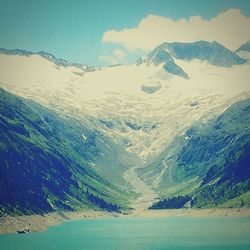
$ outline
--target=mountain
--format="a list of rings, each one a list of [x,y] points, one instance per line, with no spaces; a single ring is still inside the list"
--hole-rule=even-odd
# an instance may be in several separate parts
[[[236,54],[245,59],[249,62],[248,63],[250,62],[250,42],[248,42],[246,43],[241,45],[235,52]]]
[[[176,59],[181,60],[190,61],[194,59],[198,59],[202,61],[205,61],[215,66],[230,67],[234,65],[245,64],[246,60],[241,58],[235,53],[226,48],[222,45],[216,42],[198,41],[199,42],[187,43],[182,43],[178,42],[172,43],[164,43],[157,47],[151,52],[143,59],[139,59],[138,65],[145,63],[148,65],[153,64],[156,66],[163,63],[163,68],[168,72],[186,79],[188,79],[188,73],[184,71],[181,67],[176,64]]]
[[[139,65],[143,63],[145,63],[148,65],[152,64],[156,66],[160,65],[158,64],[163,64],[163,69],[167,72],[171,73],[171,74],[179,76],[183,78],[188,79],[189,78],[186,72],[177,65],[174,60],[170,53],[169,53],[161,46],[159,46],[150,53],[149,53],[145,59],[139,59],[139,62],[138,60],[137,65]]]
[[[3,115],[3,148],[11,147],[15,155],[19,157],[23,150],[29,168],[35,164],[36,158],[32,151],[34,144],[41,151],[42,159],[38,158],[40,169],[44,166],[41,162],[51,158],[48,163],[50,167],[44,172],[52,177],[54,183],[58,177],[60,183],[65,182],[69,188],[65,190],[58,184],[68,198],[51,190],[43,192],[41,183],[38,192],[45,204],[53,209],[64,207],[75,210],[85,206],[107,208],[109,203],[120,207],[147,208],[156,197],[172,199],[178,195],[186,198],[175,198],[175,203],[183,203],[187,197],[193,198],[195,189],[197,193],[196,206],[199,206],[198,191],[210,167],[206,168],[205,163],[194,162],[188,166],[187,157],[194,158],[200,154],[191,150],[197,145],[187,146],[192,131],[201,131],[233,104],[250,97],[249,80],[250,65],[233,53],[215,43],[200,42],[195,43],[197,51],[179,49],[191,45],[176,43],[163,45],[170,48],[163,49],[159,46],[147,57],[137,64],[100,68],[94,71],[87,71],[72,64],[68,66],[58,65],[55,57],[31,52],[27,57],[24,52],[6,51],[0,53],[0,87],[25,104],[25,106],[15,104],[15,111],[9,111],[20,114],[14,120]],[[20,168],[21,183],[25,183],[27,173]],[[9,96],[6,100],[3,113],[8,111]],[[60,171],[62,168],[69,172],[67,179]],[[13,138],[18,147],[13,147],[9,138]],[[4,209],[15,208],[15,201],[8,208],[4,204]],[[72,190],[73,180],[77,180],[78,185]],[[17,135],[15,129],[23,131],[24,135]],[[6,162],[15,159],[6,154]],[[14,160],[9,165],[19,169]],[[40,123],[42,128],[32,121],[32,117]],[[57,168],[57,159],[63,167]],[[30,210],[39,212],[39,206]],[[219,159],[221,155],[216,155],[213,161]],[[17,128],[11,124],[23,124]],[[210,135],[216,129],[211,126]],[[58,174],[53,177],[52,168]],[[206,46],[213,48],[208,53]],[[88,174],[82,173],[81,166]],[[5,196],[5,204],[10,204]],[[56,201],[64,203],[60,207]],[[228,127],[225,133],[231,133]],[[206,149],[198,148],[198,152]],[[224,66],[218,66],[225,61]],[[14,174],[7,172],[6,176]],[[40,184],[43,179],[37,179]],[[20,198],[24,203],[26,198]],[[46,116],[51,117],[47,122]],[[43,172],[38,172],[41,177]],[[46,181],[46,187],[50,185]],[[220,138],[219,132],[216,136]],[[18,179],[17,174],[14,179]]]
[[[245,51],[246,51],[250,52],[250,42],[246,42],[246,43],[241,45],[236,51],[236,52]]]
[[[0,89],[0,146],[1,164],[0,185],[1,189],[0,200],[0,213],[43,213],[53,211],[60,209],[69,210],[76,210],[82,208],[99,208],[118,211],[125,203],[127,193],[98,175],[92,164],[97,158],[101,158],[100,145],[106,139],[97,132],[83,126],[75,120],[62,118],[51,111],[32,101],[26,100],[11,94]],[[107,139],[104,143],[108,143]]]
[[[67,60],[61,59],[56,58],[55,56],[49,53],[42,51],[34,53],[34,52],[24,50],[16,49],[9,50],[2,48],[0,48],[0,54],[11,55],[27,56],[28,57],[34,55],[39,55],[44,58],[52,62],[56,65],[60,67],[60,66],[64,67],[68,67],[72,66],[88,72],[94,71],[97,70],[93,67],[88,65],[83,65],[81,64],[68,62]]]
[[[245,60],[239,57],[238,55],[226,48],[222,45],[216,42],[199,41],[192,43],[165,43],[160,46],[165,49],[174,57],[178,59],[187,60],[189,61],[194,59],[198,59],[202,61],[206,61],[213,65],[227,67],[231,67],[231,66],[245,63]]]
[[[235,206],[250,205],[250,125],[250,99],[236,103],[231,106],[219,116],[205,123],[201,121],[189,128],[183,136],[175,141],[176,147],[175,153],[172,157],[171,162],[164,160],[161,164],[169,165],[162,177],[162,188],[171,190],[175,189],[175,193],[169,195],[173,197],[176,195],[187,195],[192,202],[192,206],[199,207],[226,206]],[[174,203],[176,198],[159,203],[164,208],[163,204],[168,205]],[[188,201],[185,197],[183,205]],[[159,206],[155,203],[154,207]]]
[[[122,65],[112,68],[106,67],[90,72],[85,72],[75,67],[59,67],[53,62],[39,55],[24,56],[0,54],[0,86],[7,91],[22,97],[33,100],[45,107],[63,116],[70,117],[77,119],[85,126],[92,128],[104,135],[116,144],[125,149],[122,154],[127,152],[137,155],[133,157],[124,157],[128,159],[136,158],[129,165],[137,164],[138,161],[146,162],[164,149],[167,143],[171,141],[171,137],[180,133],[194,121],[198,119],[205,113],[218,112],[234,100],[233,96],[237,98],[247,89],[248,78],[242,80],[243,74],[237,70],[232,78],[229,68],[218,69],[208,67],[204,62],[189,62],[185,65],[191,78],[188,81],[180,77],[169,77],[169,73],[158,67],[149,67],[143,64],[139,66],[133,65]],[[102,173],[107,169],[96,166]],[[127,166],[128,160],[124,159],[122,165]],[[247,73],[248,69],[244,64],[243,68]],[[127,167],[120,167],[119,171],[123,169]],[[231,95],[228,90],[233,90]],[[237,82],[237,86],[233,83]]]

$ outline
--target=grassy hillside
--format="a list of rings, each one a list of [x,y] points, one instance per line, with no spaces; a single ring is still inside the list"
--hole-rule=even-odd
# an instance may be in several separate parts
[[[223,206],[232,206],[228,204],[235,206],[244,206],[249,205],[250,175],[250,99],[236,103],[230,107],[218,117],[206,123],[201,122],[188,129],[185,135],[175,140],[172,145],[175,149],[172,159],[167,163],[169,167],[165,173],[162,181],[160,185],[161,196],[170,198],[179,195],[189,195],[192,199],[192,206],[200,207]],[[236,199],[241,196],[245,198]],[[235,200],[231,204],[230,200]]]
[[[31,101],[25,100],[4,91],[0,89],[0,157],[1,161],[0,165],[1,169],[0,174],[0,213],[42,213],[60,209],[67,210],[74,210],[87,207],[90,208],[100,208],[111,210],[119,210],[118,206],[125,206],[129,195],[98,175],[91,165],[92,159],[99,159],[101,154],[99,149],[98,142],[101,135],[83,126],[77,121],[62,118],[49,110]],[[119,204],[113,207],[112,204]],[[100,139],[104,141],[105,137]]]

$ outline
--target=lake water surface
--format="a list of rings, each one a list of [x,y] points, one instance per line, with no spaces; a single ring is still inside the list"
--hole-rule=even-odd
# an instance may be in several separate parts
[[[80,221],[73,221],[49,228],[47,232],[24,234],[18,234],[0,235],[0,250],[18,250],[22,249],[29,250],[61,250],[88,249],[92,250],[97,249],[104,249],[113,250],[126,249],[130,250],[137,249],[167,249],[171,250],[180,249],[197,249],[201,250],[210,249],[226,250],[235,249],[239,250],[250,249],[250,218],[234,217],[166,217],[162,218],[136,217],[118,217],[120,218],[87,219]]]

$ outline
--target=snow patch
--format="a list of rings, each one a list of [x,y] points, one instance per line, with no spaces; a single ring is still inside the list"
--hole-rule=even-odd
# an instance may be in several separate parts
[[[83,138],[86,142],[87,138],[83,133],[82,135]]]

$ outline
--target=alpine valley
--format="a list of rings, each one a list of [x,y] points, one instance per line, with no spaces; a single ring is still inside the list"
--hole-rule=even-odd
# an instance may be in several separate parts
[[[175,208],[191,207],[198,208],[210,208],[247,207],[250,203],[250,43],[244,44],[234,52],[216,42],[198,41],[191,43],[163,43],[133,64],[104,67],[96,67],[71,63],[44,52],[35,53],[21,50],[0,49],[0,187],[0,214],[42,214],[60,210],[78,211],[85,208],[121,212],[139,212],[146,209]]]

